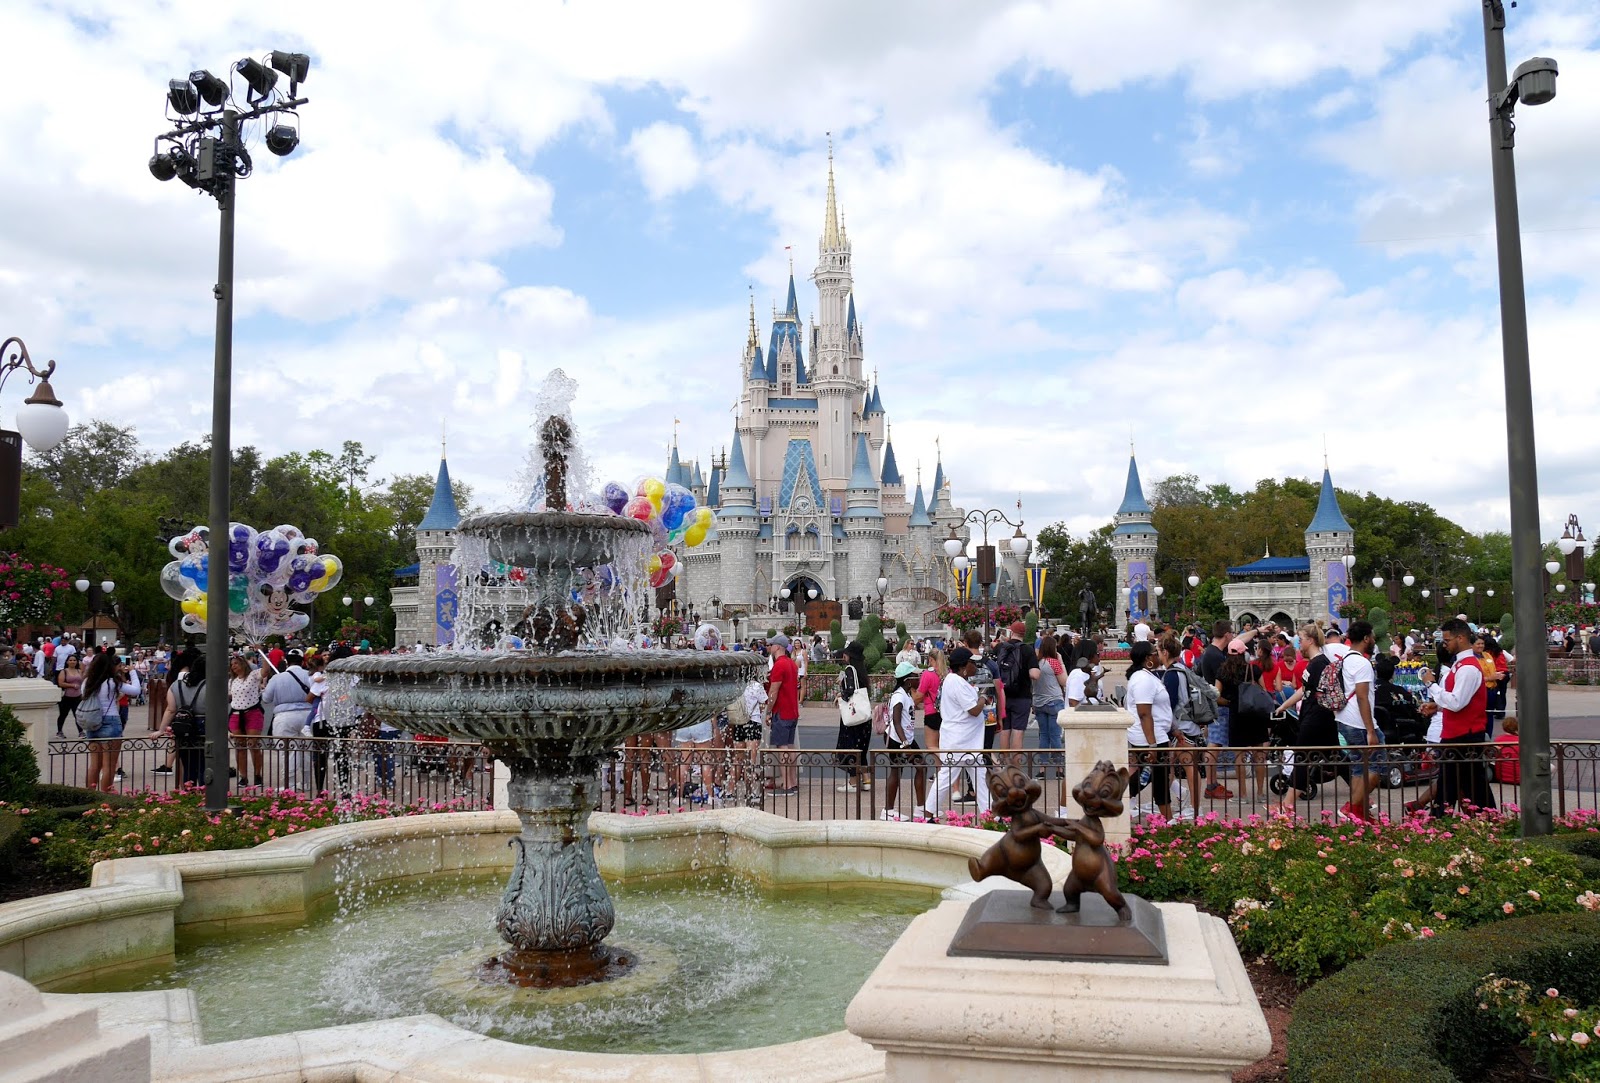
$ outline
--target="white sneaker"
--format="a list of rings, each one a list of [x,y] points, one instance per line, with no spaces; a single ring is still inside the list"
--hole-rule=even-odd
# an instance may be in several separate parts
[[[879,818],[886,821],[899,822],[904,820],[904,817],[896,811],[891,809],[884,809],[879,813]]]

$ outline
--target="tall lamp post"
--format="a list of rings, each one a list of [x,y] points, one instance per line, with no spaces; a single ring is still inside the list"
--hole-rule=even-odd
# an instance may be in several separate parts
[[[1556,92],[1557,64],[1550,58],[1534,58],[1519,65],[1509,83],[1506,76],[1504,0],[1482,0],[1483,11],[1506,406],[1515,625],[1519,646],[1518,715],[1522,787],[1521,820],[1524,836],[1545,835],[1551,830],[1550,739],[1546,652],[1526,645],[1544,643],[1544,613],[1536,576],[1540,548],[1538,487],[1526,309],[1514,164],[1514,110],[1519,101],[1532,107],[1552,100]]]
[[[254,166],[245,144],[248,124],[259,120],[268,123],[263,142],[271,153],[286,157],[299,145],[297,108],[306,102],[297,91],[309,73],[310,61],[306,54],[272,51],[263,62],[249,56],[234,63],[225,80],[205,70],[192,71],[187,78],[168,81],[167,116],[174,128],[157,139],[148,170],[159,182],[180,178],[187,186],[215,197],[220,211],[217,281],[213,289],[216,305],[212,427],[210,457],[209,531],[211,539],[226,539],[230,521],[231,383],[236,180],[249,176]],[[206,650],[208,680],[205,715],[216,720],[228,717],[227,671],[229,642],[228,576],[211,575],[207,593]],[[229,740],[224,726],[217,725],[206,733],[205,805],[208,811],[223,811],[227,806]],[[231,82],[235,76],[242,82],[243,102],[236,99]],[[287,77],[287,93],[277,87],[279,73]]]
[[[37,382],[37,386],[16,412],[16,430],[0,429],[0,530],[16,527],[20,519],[21,447],[23,440],[36,451],[48,451],[57,446],[65,436],[69,427],[69,419],[60,401],[56,398],[49,381],[57,363],[50,359],[42,371],[35,367],[22,340],[12,336],[0,343],[0,390],[13,372],[26,370],[31,384]]]
[[[997,508],[971,511],[962,522],[980,524],[982,531],[982,541],[977,550],[976,571],[979,586],[984,598],[984,633],[987,638],[993,590],[998,578],[996,547],[989,543],[989,526],[1002,523],[1014,527],[1017,532],[1007,541],[1012,553],[1019,561],[1025,558],[1030,545],[1029,540],[1022,532],[1022,520],[1013,521]],[[953,534],[943,543],[946,554],[953,562],[964,555],[965,544]]]
[[[879,576],[876,581],[876,585],[878,597],[878,604],[880,620],[882,619],[885,613],[885,601],[889,583],[888,577],[883,576]]]
[[[1374,588],[1383,589],[1387,585],[1387,597],[1391,607],[1398,606],[1400,599],[1400,590],[1402,583],[1409,588],[1415,583],[1415,577],[1403,566],[1392,560],[1385,560],[1381,566],[1388,574],[1387,580],[1383,575],[1374,575],[1371,581]]]

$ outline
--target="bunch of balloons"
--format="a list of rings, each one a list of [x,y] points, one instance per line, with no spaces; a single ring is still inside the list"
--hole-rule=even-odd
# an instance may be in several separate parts
[[[284,524],[259,532],[244,523],[231,523],[226,541],[229,628],[256,637],[293,634],[309,624],[309,615],[290,608],[294,603],[309,604],[317,595],[334,588],[342,578],[343,564],[335,555],[319,553],[318,543],[292,525]],[[163,591],[180,602],[183,615],[180,627],[187,633],[204,632],[208,614],[207,593],[211,575],[209,529],[198,525],[168,544],[174,559],[162,569],[160,580]]]
[[[668,546],[680,542],[691,549],[700,546],[714,527],[716,515],[711,507],[697,506],[696,496],[684,486],[654,477],[640,479],[632,493],[616,482],[606,483],[601,499],[613,513],[637,519],[650,525],[657,539],[657,551],[650,556],[647,566],[650,585],[659,588],[674,579],[678,570],[677,557]]]

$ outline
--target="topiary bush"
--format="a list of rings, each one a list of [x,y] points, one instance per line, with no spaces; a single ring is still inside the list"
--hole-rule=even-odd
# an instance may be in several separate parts
[[[835,654],[843,650],[846,644],[846,639],[841,627],[840,619],[834,619],[830,622],[829,631],[829,643],[831,652]]]
[[[896,623],[895,629],[897,640],[903,644],[909,639],[907,625],[902,621]]]
[[[1499,623],[1501,634],[1498,641],[1500,646],[1506,650],[1514,650],[1516,643],[1516,636],[1514,615],[1509,612],[1502,614]]]
[[[1422,940],[1394,943],[1314,985],[1297,998],[1287,1034],[1289,1080],[1300,1083],[1445,1083],[1478,1078],[1493,1049],[1522,1038],[1478,1008],[1478,985],[1491,973],[1542,988],[1555,987],[1578,1003],[1600,1001],[1600,915],[1580,913],[1534,915]]]
[[[1036,610],[1030,610],[1024,619],[1025,629],[1025,641],[1031,644],[1036,637],[1038,625],[1038,615]]]
[[[1389,643],[1390,623],[1390,616],[1387,608],[1375,607],[1369,610],[1367,618],[1372,625],[1377,644],[1382,649],[1387,649]]]
[[[32,801],[39,777],[39,767],[34,751],[27,739],[26,729],[9,705],[0,704],[0,801],[23,803]]]

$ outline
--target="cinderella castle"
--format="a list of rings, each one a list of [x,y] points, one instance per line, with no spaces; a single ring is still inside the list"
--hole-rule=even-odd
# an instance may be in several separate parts
[[[674,439],[663,478],[691,489],[702,504],[717,509],[716,529],[699,548],[678,547],[680,574],[666,603],[685,613],[754,629],[791,622],[796,611],[808,611],[814,621],[872,610],[921,630],[937,625],[932,612],[961,592],[944,542],[970,539],[965,510],[956,505],[938,450],[930,490],[914,475],[910,492],[894,448],[881,388],[866,373],[863,329],[853,295],[851,245],[839,213],[830,154],[824,217],[815,272],[819,312],[803,323],[791,268],[785,305],[775,316],[764,348],[752,301],[746,339],[738,367],[740,398],[732,441],[702,462],[682,457]],[[416,534],[419,562],[397,571],[393,599],[399,643],[448,644],[454,635],[457,571],[449,562],[459,515],[451,494],[447,463],[441,460],[433,501]],[[1005,544],[997,546],[996,601],[1026,598],[1024,561]],[[976,583],[970,583],[965,597],[982,598]]]
[[[741,391],[732,441],[703,468],[698,460],[685,463],[674,441],[664,477],[685,486],[717,511],[716,531],[704,545],[683,551],[676,602],[715,619],[750,616],[839,604],[848,621],[853,599],[875,612],[881,599],[886,617],[919,628],[933,625],[932,612],[958,592],[945,540],[969,538],[965,510],[956,505],[938,452],[931,487],[926,493],[918,471],[910,489],[894,448],[882,390],[867,374],[863,328],[853,295],[852,246],[840,216],[830,154],[823,224],[813,278],[818,292],[818,313],[803,323],[792,268],[784,308],[776,313],[764,348],[753,304],[738,372]],[[1001,600],[1016,596],[1024,581],[1022,563],[1002,545],[996,595]]]

